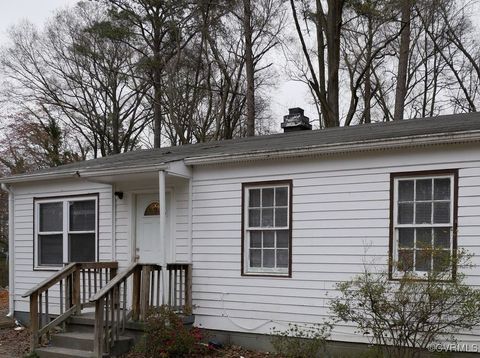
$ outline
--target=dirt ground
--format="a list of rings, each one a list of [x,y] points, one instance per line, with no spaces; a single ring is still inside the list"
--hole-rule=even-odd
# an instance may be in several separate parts
[[[236,346],[232,346],[221,349],[215,350],[211,350],[208,354],[191,358],[282,358],[274,353],[263,352],[259,352],[247,350],[241,347]],[[126,358],[145,358],[145,356],[141,354],[137,353],[129,353]]]
[[[0,327],[8,327],[6,328],[0,328],[0,357],[5,358],[22,358],[29,350],[29,333],[27,329],[19,330],[15,330],[13,322],[5,316],[8,312],[8,302],[9,294],[7,289],[0,289]]]

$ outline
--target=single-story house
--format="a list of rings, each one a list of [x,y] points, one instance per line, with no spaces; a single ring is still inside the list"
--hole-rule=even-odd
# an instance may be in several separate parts
[[[480,114],[463,114],[318,130],[312,130],[302,109],[290,109],[282,125],[285,133],[148,150],[140,150],[0,179],[3,189],[9,192],[10,234],[10,311],[19,321],[26,322],[38,316],[33,326],[40,329],[59,316],[78,314],[82,309],[107,310],[114,306],[120,292],[124,292],[121,315],[128,321],[129,308],[138,319],[142,306],[181,301],[194,313],[195,325],[232,338],[258,337],[291,323],[317,323],[328,317],[330,300],[338,282],[350,279],[368,265],[387,268],[391,261],[403,260],[405,266],[420,273],[430,270],[436,264],[433,259],[423,259],[416,241],[428,239],[437,248],[451,252],[460,246],[475,255],[473,263],[480,264]],[[355,334],[352,325],[335,326],[331,339],[343,342],[366,342],[366,338]],[[112,337],[101,336],[99,327],[94,349],[104,352]],[[480,341],[480,330],[462,335],[462,342],[473,343]],[[467,272],[468,283],[480,286],[479,268]],[[102,268],[111,270],[105,286],[96,283]],[[390,267],[392,279],[402,273]],[[141,284],[142,298],[135,296]],[[64,280],[63,286],[51,286]],[[96,317],[108,321],[108,315]]]

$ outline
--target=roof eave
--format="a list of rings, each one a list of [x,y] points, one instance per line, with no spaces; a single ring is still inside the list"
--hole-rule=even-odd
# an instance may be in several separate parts
[[[98,170],[93,170],[85,169],[43,173],[36,173],[12,176],[10,177],[0,178],[0,183],[8,184],[23,183],[37,181],[64,179],[91,179],[108,175],[115,175],[130,174],[150,172],[165,170],[170,166],[162,162],[161,164],[137,166],[125,168],[109,168]]]
[[[335,144],[329,144],[310,146],[308,147],[300,146],[296,148],[285,150],[267,150],[234,154],[226,154],[202,157],[193,157],[184,159],[185,164],[190,165],[201,165],[220,164],[247,161],[269,159],[335,154],[368,151],[405,148],[409,147],[464,143],[480,141],[480,130],[451,133],[443,133],[401,137],[395,138],[364,141],[358,141]]]

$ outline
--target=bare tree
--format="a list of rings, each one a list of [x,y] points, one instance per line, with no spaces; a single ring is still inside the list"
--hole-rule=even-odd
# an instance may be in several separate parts
[[[403,119],[404,115],[405,100],[407,92],[407,81],[408,61],[410,53],[410,32],[411,24],[412,0],[401,0],[401,23],[402,23],[399,53],[398,65],[396,82],[397,82],[396,88],[395,103],[394,120]]]
[[[137,52],[141,57],[141,65],[144,69],[153,92],[152,99],[153,106],[154,147],[161,147],[162,119],[163,115],[162,102],[162,78],[165,73],[165,69],[168,64],[196,35],[195,8],[190,1],[182,0],[170,0],[166,1],[148,0],[103,0],[111,6],[111,10],[115,17],[129,29],[129,36],[125,38],[125,43]]]
[[[311,5],[308,1],[302,4],[303,8],[301,10],[305,19],[312,22],[315,27],[315,41],[316,43],[315,52],[310,50],[307,44],[306,35],[300,24],[299,16],[295,0],[290,0],[290,5],[295,26],[302,47],[302,51],[307,63],[308,69],[304,74],[312,92],[315,96],[315,100],[322,112],[318,114],[323,118],[322,124],[326,127],[334,127],[340,125],[339,107],[339,82],[340,54],[342,23],[342,18],[345,2],[344,0],[328,0],[326,10],[322,0],[316,0],[314,10],[311,9]],[[318,76],[314,64],[314,55],[317,59]]]
[[[105,37],[103,24],[108,20],[102,10],[96,11],[91,4],[81,3],[71,12],[60,12],[43,32],[39,32],[27,23],[11,32],[12,46],[5,51],[2,57],[2,64],[11,87],[10,99],[26,111],[33,112],[35,107],[45,107],[50,111],[54,108],[66,124],[87,141],[92,150],[93,156],[104,155],[132,150],[137,147],[139,137],[150,120],[150,107],[147,101],[147,87],[143,81],[136,76],[136,64],[135,53],[122,43]]]

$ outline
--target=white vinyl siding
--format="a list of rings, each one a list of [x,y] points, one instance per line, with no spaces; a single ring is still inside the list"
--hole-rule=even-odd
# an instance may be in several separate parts
[[[472,260],[480,265],[480,242],[477,237],[480,227],[480,149],[476,146],[434,147],[305,158],[251,162],[222,165],[197,166],[194,171],[193,197],[193,295],[197,326],[214,329],[268,334],[272,327],[287,327],[288,323],[318,323],[330,318],[329,302],[337,293],[335,284],[349,279],[363,271],[364,265],[373,270],[388,269],[390,225],[390,173],[430,170],[459,169],[458,196],[458,245],[477,255]],[[281,180],[286,178],[293,179],[292,202],[292,278],[241,276],[241,221],[242,183]],[[335,327],[331,339],[344,341],[365,342],[367,338],[356,336],[354,326],[340,323]],[[480,287],[480,270],[473,269],[465,271],[469,283]],[[467,342],[477,342],[479,332],[475,331],[460,337]]]
[[[112,257],[112,194],[110,185],[94,183],[78,180],[63,180],[25,184],[17,184],[13,186],[15,200],[14,205],[15,214],[14,221],[14,279],[15,283],[14,292],[15,310],[29,312],[29,299],[21,297],[25,292],[52,275],[58,268],[34,270],[34,198],[40,199],[45,197],[83,195],[98,195],[98,261],[111,261]],[[58,302],[57,292],[53,290],[49,299],[53,303]]]

